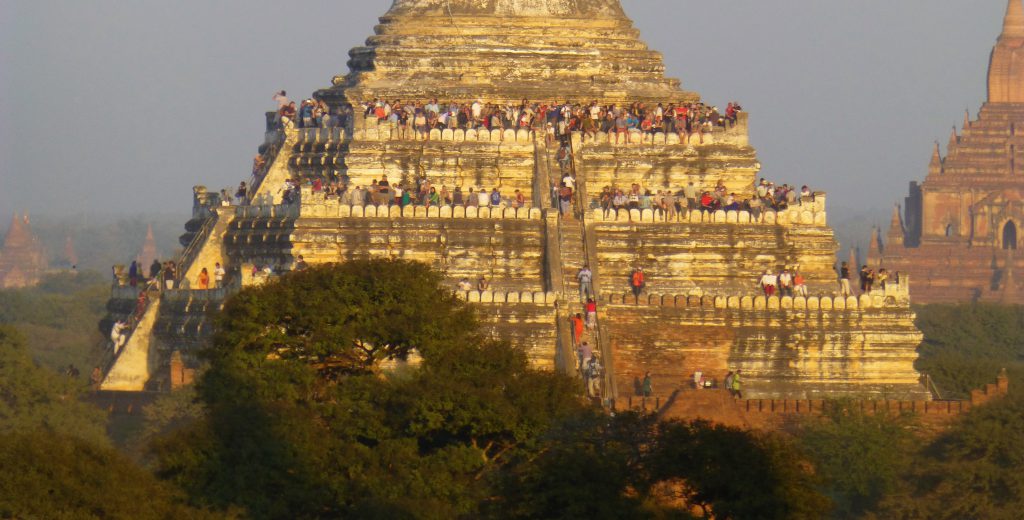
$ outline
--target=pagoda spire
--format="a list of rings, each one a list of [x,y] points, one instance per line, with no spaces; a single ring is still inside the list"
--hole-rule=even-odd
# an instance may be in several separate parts
[[[890,227],[887,233],[887,247],[893,247],[897,245],[903,246],[904,242],[904,233],[900,213],[899,205],[894,205],[890,223]]]
[[[954,149],[955,149],[959,142],[959,138],[957,134],[957,130],[955,125],[953,125],[949,141],[947,148],[947,156],[953,153]]]
[[[140,268],[148,269],[149,267],[157,257],[157,248],[153,232],[152,225],[148,223],[147,230],[144,244],[137,258]]]
[[[1024,6],[1022,6],[1021,0],[1009,0],[1004,21],[1001,38],[1024,38]]]
[[[971,126],[970,119],[970,113],[969,109],[965,109],[962,129],[965,131]]]
[[[879,239],[879,230],[877,226],[872,226],[870,239],[868,249],[868,258],[871,259],[881,257],[882,249]]]
[[[940,152],[940,148],[937,140],[934,145],[933,152],[930,162],[929,167],[929,175],[938,175],[943,173],[942,158]]]

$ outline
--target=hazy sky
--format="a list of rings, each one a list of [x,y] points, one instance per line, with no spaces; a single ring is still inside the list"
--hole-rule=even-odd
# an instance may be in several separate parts
[[[213,188],[232,186],[247,177],[251,159],[263,136],[263,113],[274,106],[269,96],[282,87],[295,99],[328,85],[332,76],[346,72],[347,51],[370,35],[377,17],[388,9],[390,0],[218,1],[0,0],[0,216],[22,208],[38,213],[190,211],[192,185],[201,183]],[[984,98],[988,55],[1001,27],[1006,0],[870,0],[848,1],[796,0],[623,0],[649,46],[664,53],[669,74],[717,105],[738,99],[751,114],[751,142],[758,150],[766,177],[828,190],[833,223],[873,212],[884,220],[892,203],[905,195],[908,181],[924,177],[933,141],[946,143],[952,125],[961,123],[965,107],[975,115]]]

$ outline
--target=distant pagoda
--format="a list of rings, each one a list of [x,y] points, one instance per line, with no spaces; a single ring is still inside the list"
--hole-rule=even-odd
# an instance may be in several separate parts
[[[413,137],[387,120],[365,116],[363,103],[402,101],[518,106],[577,104],[669,106],[699,102],[699,95],[680,89],[680,81],[665,77],[661,53],[648,49],[617,0],[396,0],[364,45],[350,51],[349,71],[315,94],[335,114],[356,108],[344,127],[309,128],[281,127],[272,113],[245,205],[226,206],[202,185],[194,188],[194,212],[182,240],[186,250],[178,260],[179,289],[150,292],[150,305],[137,317],[137,288],[115,287],[111,319],[133,319],[139,324],[102,384],[109,391],[167,388],[171,353],[181,351],[182,364],[195,364],[194,349],[209,339],[211,316],[233,290],[265,282],[264,271],[294,265],[300,256],[311,265],[374,257],[420,260],[441,271],[454,290],[460,281],[486,280],[487,289],[458,292],[478,309],[487,331],[524,349],[536,366],[574,373],[575,347],[569,328],[569,314],[582,311],[576,272],[586,264],[592,269],[599,314],[597,330],[586,334],[607,368],[604,396],[626,401],[635,378],[650,370],[659,397],[665,398],[696,370],[721,381],[728,370],[742,369],[748,397],[817,398],[843,395],[928,398],[913,367],[920,338],[909,304],[906,279],[862,296],[838,296],[833,262],[838,247],[827,221],[825,193],[814,194],[782,211],[688,211],[670,220],[659,210],[635,208],[608,213],[589,205],[606,186],[678,191],[692,183],[708,191],[718,186],[742,199],[753,196],[760,163],[748,140],[747,114],[741,112],[733,123],[692,135],[633,132],[629,144],[614,144],[604,132],[587,139],[578,131],[569,138],[580,212],[573,218],[561,218],[552,207],[552,190],[563,178],[557,162],[558,145],[535,128],[437,128]],[[334,182],[356,191],[382,179],[407,188],[425,180],[439,189],[519,191],[527,200],[525,207],[497,206],[367,204],[325,194],[321,188]],[[807,278],[808,296],[767,297],[755,287],[764,272],[796,268]],[[225,265],[231,285],[223,290],[196,291],[200,270]],[[630,273],[639,266],[648,274],[647,285],[641,298],[626,297]],[[297,201],[286,202],[283,187],[290,178],[301,182]]]
[[[959,136],[955,126],[949,139],[946,156],[942,157],[937,142],[932,154],[927,177],[923,183],[912,182],[902,218],[896,209],[884,240],[876,232],[872,239],[870,259],[872,266],[913,275],[913,296],[918,303],[958,302],[980,300],[1024,304],[1024,286],[1014,272],[1024,270],[1024,257],[1016,252],[1024,239],[1020,234],[1024,229],[1024,93],[1024,7],[1019,0],[1009,0],[1002,31],[992,52],[988,75],[988,98],[974,121],[967,112]]]
[[[15,213],[12,218],[11,223],[4,240],[3,247],[0,251],[0,288],[15,288],[30,287],[38,284],[48,267],[47,255],[44,248],[32,231],[28,214],[19,215]]]

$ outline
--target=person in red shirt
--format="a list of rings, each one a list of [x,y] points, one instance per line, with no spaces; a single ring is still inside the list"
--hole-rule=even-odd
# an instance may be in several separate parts
[[[596,301],[592,298],[588,298],[585,306],[586,314],[587,318],[586,323],[587,328],[593,330],[596,326],[596,318],[597,306]]]
[[[581,343],[584,331],[584,320],[582,314],[577,313],[570,318],[572,325],[573,339],[574,343]]]
[[[631,278],[631,286],[635,299],[635,304],[639,304],[639,297],[645,285],[645,276],[642,267],[637,267],[633,272]]]

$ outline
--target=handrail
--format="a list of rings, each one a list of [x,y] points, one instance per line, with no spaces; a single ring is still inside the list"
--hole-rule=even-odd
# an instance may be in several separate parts
[[[155,278],[148,281],[140,291],[146,293],[147,295],[144,305],[141,309],[133,309],[132,313],[127,323],[128,328],[125,334],[125,338],[123,346],[119,349],[114,344],[112,349],[101,358],[101,363],[103,374],[107,374],[124,351],[130,341],[143,317],[150,307],[154,299],[150,294],[152,292],[157,292],[159,298],[159,279]],[[112,341],[107,333],[107,340]]]
[[[217,216],[212,216],[205,219],[200,229],[197,231],[192,240],[179,256],[176,263],[175,287],[179,287],[182,281],[185,277],[191,264],[197,255],[202,243],[206,240],[219,217]]]
[[[282,126],[272,130],[268,130],[266,134],[272,134],[272,138],[264,140],[268,144],[267,159],[258,172],[254,171],[251,176],[248,186],[245,202],[249,204],[264,182],[271,167],[276,160],[287,138],[287,134]]]

